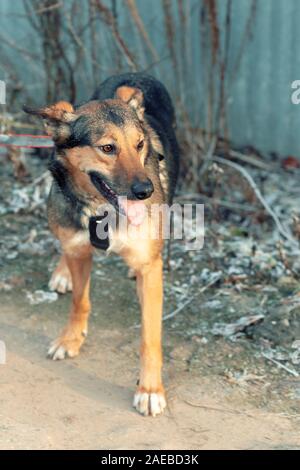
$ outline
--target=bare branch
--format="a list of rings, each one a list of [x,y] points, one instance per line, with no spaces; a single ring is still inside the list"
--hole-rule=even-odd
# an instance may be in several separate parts
[[[162,0],[162,4],[164,13],[164,20],[166,33],[166,37],[168,46],[170,53],[176,76],[178,77],[178,65],[175,45],[174,41],[175,35],[175,31],[174,27],[172,9],[171,0]]]
[[[143,21],[138,11],[135,0],[126,0],[127,5],[134,22],[140,34],[148,48],[151,53],[153,60],[158,63],[160,59],[155,49],[145,28],[144,22]]]
[[[101,0],[94,0],[94,4],[99,12],[101,18],[110,29],[112,33],[118,47],[122,52],[128,64],[132,69],[133,71],[137,71],[138,67],[133,55],[130,51],[124,40],[121,36],[117,26],[115,18],[113,14],[110,9],[103,4]]]
[[[214,161],[221,164],[224,164],[234,169],[243,175],[250,185],[259,201],[260,201],[264,208],[274,221],[280,234],[297,248],[299,247],[299,243],[293,237],[283,226],[278,217],[271,207],[269,205],[261,193],[255,182],[251,176],[246,170],[245,168],[227,159],[221,158],[223,157],[213,156],[212,159]]]

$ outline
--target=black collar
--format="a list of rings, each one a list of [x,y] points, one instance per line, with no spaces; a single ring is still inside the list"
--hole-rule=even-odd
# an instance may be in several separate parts
[[[101,227],[101,233],[103,233],[107,236],[105,238],[101,237],[100,239],[98,235],[97,234],[97,229],[99,225],[104,218],[106,218],[106,214],[101,216],[94,216],[90,217],[89,222],[89,227],[90,241],[92,245],[96,248],[101,249],[106,251],[109,247],[109,241],[108,224],[107,221],[105,226]]]

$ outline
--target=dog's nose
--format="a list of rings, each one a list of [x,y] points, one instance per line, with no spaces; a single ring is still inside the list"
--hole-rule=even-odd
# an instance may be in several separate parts
[[[152,194],[154,190],[154,188],[151,180],[147,179],[146,181],[136,181],[132,184],[131,189],[132,192],[135,197],[141,200],[149,198]]]

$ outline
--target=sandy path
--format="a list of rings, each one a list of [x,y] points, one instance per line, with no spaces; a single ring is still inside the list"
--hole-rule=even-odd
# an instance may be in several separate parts
[[[241,414],[224,410],[235,410],[224,388],[208,380],[183,371],[175,362],[168,361],[165,370],[169,399],[169,408],[164,416],[152,419],[139,416],[131,407],[132,396],[137,376],[137,364],[138,334],[129,330],[107,330],[92,324],[88,341],[78,358],[58,363],[45,359],[46,346],[58,330],[58,324],[64,321],[48,315],[47,322],[42,325],[36,316],[24,317],[9,307],[2,307],[0,337],[5,340],[8,349],[7,364],[0,366],[0,449],[204,449],[237,449],[300,448],[300,441],[296,420],[255,408],[246,403],[236,405]],[[223,412],[192,406],[185,401],[220,408]]]

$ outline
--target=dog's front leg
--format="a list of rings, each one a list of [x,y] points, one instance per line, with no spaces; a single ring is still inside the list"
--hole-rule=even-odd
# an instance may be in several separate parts
[[[88,319],[90,311],[90,301],[89,297],[90,281],[90,276],[92,260],[92,252],[88,249],[81,252],[79,251],[76,255],[72,254],[65,254],[66,262],[71,274],[73,287],[72,302],[69,321],[59,337],[53,342],[48,352],[48,356],[54,360],[58,360],[78,355],[80,348],[84,341],[87,334]]]
[[[166,406],[165,395],[161,377],[162,361],[162,347],[161,343],[162,323],[163,295],[163,275],[162,270],[163,264],[160,256],[149,264],[137,271],[137,289],[142,311],[142,327],[141,350],[141,367],[139,383],[134,399],[134,406],[141,414],[154,416],[161,413]]]

